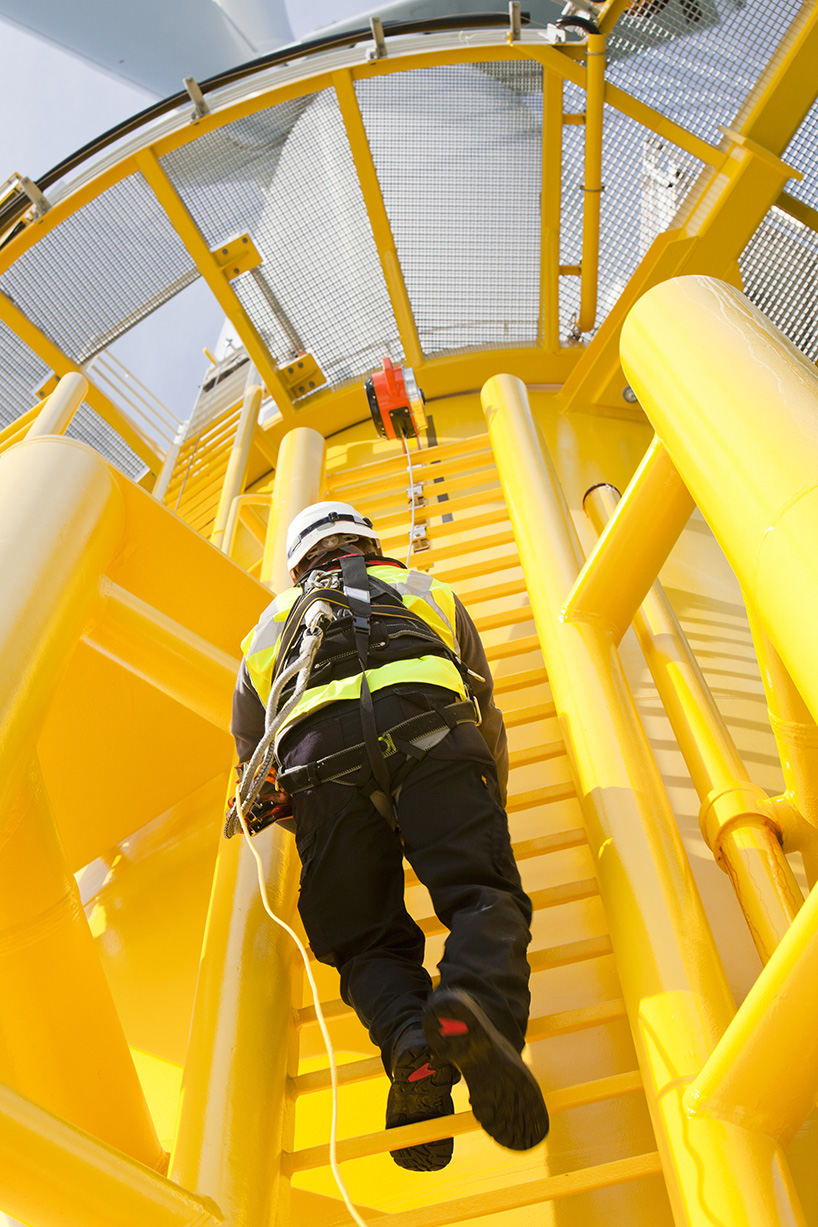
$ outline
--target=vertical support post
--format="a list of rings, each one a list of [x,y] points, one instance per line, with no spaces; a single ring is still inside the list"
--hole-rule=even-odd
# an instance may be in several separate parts
[[[699,1071],[734,1014],[732,998],[664,788],[610,636],[592,623],[563,621],[561,609],[582,564],[580,545],[554,469],[539,440],[522,381],[504,374],[489,381],[483,389],[483,406],[558,715],[570,734],[569,751],[627,1008],[676,1222],[694,1227],[712,1227],[713,1222],[753,1223],[755,1227],[803,1227],[804,1218],[783,1151],[772,1139],[711,1120],[689,1119],[682,1102],[684,1087]],[[700,1155],[710,1156],[713,1165],[703,1169]]]
[[[79,373],[71,372],[61,378],[54,391],[48,398],[27,434],[27,438],[31,439],[48,435],[63,435],[88,391],[88,381]]]
[[[277,1221],[276,1212],[288,1195],[288,1179],[282,1169],[282,1154],[291,1144],[292,1104],[287,1092],[287,1074],[292,1074],[297,1033],[293,1020],[300,961],[289,936],[266,916],[261,900],[255,862],[243,839],[222,841],[215,873],[182,1087],[182,1105],[170,1170],[172,1179],[215,1200],[231,1227],[252,1227]],[[293,836],[274,825],[255,838],[262,857],[270,904],[274,912],[289,923],[294,913],[298,881],[298,859]],[[301,427],[284,438],[275,480],[280,505],[285,508],[304,491],[306,476],[299,464],[290,465],[288,457],[323,460],[324,439],[315,432]],[[287,574],[285,538],[276,537],[269,558],[273,575]],[[320,484],[321,463],[311,468],[317,484],[309,489],[308,503]],[[316,436],[299,440],[286,452],[283,445],[293,436]],[[290,496],[284,486],[288,479],[294,483]]]
[[[579,332],[589,332],[595,325],[597,309],[598,275],[602,181],[602,156],[606,47],[605,34],[589,34],[587,38],[586,67],[585,168],[582,255],[581,298],[576,327]]]
[[[233,445],[229,459],[213,529],[210,538],[211,542],[224,552],[228,552],[225,548],[225,532],[234,499],[242,492],[262,398],[262,388],[256,384],[248,384],[245,395]]]
[[[298,512],[320,499],[323,481],[325,450],[325,439],[316,431],[307,427],[298,427],[287,433],[281,443],[276,469],[271,511],[260,578],[262,582],[275,593],[286,589],[291,583],[286,563],[286,536],[289,523]]]
[[[158,502],[163,503],[185,436],[185,431],[190,422],[186,422],[181,424],[165,456],[159,473],[152,491],[152,495]]]
[[[34,757],[34,748],[56,685],[96,601],[101,576],[120,545],[124,529],[121,493],[107,463],[88,449],[54,438],[26,441],[0,457],[0,572],[5,578],[0,607],[0,885],[0,1081],[151,1167],[161,1167],[164,1159],[64,852]]]
[[[543,123],[541,207],[540,296],[540,343],[547,352],[559,351],[559,282],[562,173],[563,79],[543,67]]]
[[[729,876],[759,954],[765,963],[787,932],[804,899],[780,843],[781,832],[766,794],[749,780],[748,773],[663,589],[657,581],[650,589],[632,621],[635,632],[701,802],[700,821],[704,837],[716,859]],[[612,486],[595,486],[586,494],[584,506],[595,528],[601,533],[616,510],[619,494]]]

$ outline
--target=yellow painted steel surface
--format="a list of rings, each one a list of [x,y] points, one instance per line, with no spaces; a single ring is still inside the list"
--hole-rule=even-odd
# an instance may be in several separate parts
[[[737,280],[737,259],[773,205],[813,234],[818,214],[783,188],[793,176],[784,153],[817,92],[818,8],[803,4],[718,145],[605,79],[605,45],[625,4],[609,0],[588,39],[559,48],[534,37],[428,35],[365,61],[358,47],[277,69],[219,97],[194,125],[176,116],[111,156],[0,246],[0,275],[14,270],[108,192],[139,181],[230,319],[275,404],[256,428],[261,389],[204,414],[163,453],[3,289],[0,321],[64,382],[40,404],[25,403],[0,433],[0,794],[0,1208],[30,1224],[337,1227],[349,1221],[328,1168],[329,1068],[288,940],[263,913],[248,849],[219,839],[234,750],[227,729],[240,640],[287,577],[282,543],[291,514],[323,496],[352,502],[378,526],[386,553],[410,562],[455,585],[482,634],[511,740],[509,825],[532,904],[532,1006],[525,1057],[543,1086],[553,1122],[547,1143],[524,1155],[500,1150],[478,1127],[461,1084],[452,1118],[383,1130],[387,1082],[367,1036],[340,997],[336,973],[313,964],[339,1062],[339,1161],[362,1216],[385,1227],[524,1227],[818,1224],[818,1054],[815,1038],[818,716],[814,639],[818,376],[746,299],[713,277]],[[268,107],[301,106],[324,90],[333,103],[398,339],[428,398],[429,430],[407,446],[375,437],[353,352],[344,376],[297,401],[220,245],[212,246],[167,159],[189,147],[192,158],[237,121],[261,125]],[[542,71],[535,329],[529,343],[437,350],[378,162],[360,91],[404,74],[478,69],[487,78],[507,68]],[[646,249],[615,303],[598,291],[607,124],[611,115],[702,164],[681,211]],[[154,499],[84,445],[59,438],[83,396],[157,476]],[[582,266],[564,253],[563,143],[580,122],[586,127]],[[291,836],[274,828],[258,838],[274,907],[295,924],[298,860]],[[397,1169],[387,1151],[449,1134],[457,1139],[452,1166],[434,1175]],[[422,886],[407,872],[407,903],[425,933],[432,974],[445,936]],[[580,275],[578,316],[561,339],[560,282]],[[333,304],[339,338],[356,303]],[[597,507],[597,535],[581,512],[587,489]],[[586,112],[563,113],[579,90]],[[618,509],[602,482],[625,492]]]

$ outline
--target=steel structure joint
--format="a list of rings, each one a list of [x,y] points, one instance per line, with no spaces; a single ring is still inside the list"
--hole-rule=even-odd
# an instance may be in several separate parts
[[[704,800],[700,809],[699,822],[702,835],[720,867],[726,872],[728,868],[723,850],[723,843],[728,834],[743,826],[763,826],[772,831],[779,843],[783,843],[783,838],[775,810],[771,807],[769,799],[760,787],[741,783],[710,794]]]

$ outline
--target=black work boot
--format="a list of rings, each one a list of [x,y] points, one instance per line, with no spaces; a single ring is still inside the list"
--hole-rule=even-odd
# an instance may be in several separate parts
[[[484,1130],[502,1146],[515,1150],[527,1150],[544,1140],[549,1128],[548,1114],[538,1083],[513,1046],[494,1026],[474,999],[465,991],[438,989],[429,997],[423,1022],[424,1033],[438,1061],[452,1064],[461,1071],[468,1085],[471,1105],[476,1118]]]
[[[393,1064],[392,1081],[387,1103],[386,1125],[388,1129],[452,1114],[454,1110],[450,1087],[460,1080],[460,1075],[451,1065],[438,1061],[418,1031],[406,1036],[404,1042],[399,1044]],[[453,1138],[448,1138],[391,1151],[395,1164],[409,1170],[430,1172],[440,1170],[450,1162],[453,1151]]]

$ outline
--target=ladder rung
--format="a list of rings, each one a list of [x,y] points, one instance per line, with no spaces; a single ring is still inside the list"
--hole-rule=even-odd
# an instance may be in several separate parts
[[[528,952],[528,960],[532,973],[563,967],[612,954],[610,938],[606,935]],[[352,1016],[353,1010],[340,999],[334,999],[321,1004],[326,1021],[331,1021]],[[297,1011],[297,1021],[300,1026],[317,1023],[315,1007],[311,1005],[302,1007]],[[434,986],[439,982],[439,977],[435,976],[431,980]]]
[[[442,482],[439,492],[436,486],[429,485],[424,493],[425,503],[415,508],[415,524],[424,524],[431,520],[495,503],[501,504],[507,516],[507,509],[503,499],[502,491],[496,478],[487,477],[479,483],[487,486],[493,483],[496,488],[481,490],[466,494],[456,493],[441,501],[430,501],[433,491],[442,494],[448,492]],[[396,492],[394,501],[399,503],[399,511],[378,511],[376,504],[370,507],[365,503],[357,502],[356,508],[371,519],[377,526],[380,538],[405,537],[411,515],[411,505],[403,489]],[[468,485],[473,488],[479,479],[469,478]]]
[[[566,751],[565,743],[561,739],[557,739],[539,746],[513,752],[509,756],[509,765],[510,769],[533,765],[565,755]]]
[[[482,586],[473,593],[470,593],[465,597],[458,593],[470,612],[474,605],[482,604],[491,601],[503,599],[510,596],[520,595],[528,592],[523,578],[517,577],[504,583],[488,588]]]
[[[523,606],[493,614],[475,617],[473,621],[478,633],[482,634],[489,631],[520,624],[531,621],[533,617],[530,605],[526,602]]]
[[[626,1009],[623,1001],[615,1000],[596,1005],[552,1014],[529,1020],[527,1031],[527,1043],[533,1043],[549,1038],[578,1032],[626,1018]],[[346,1063],[337,1067],[338,1086],[349,1085],[369,1080],[385,1075],[381,1058],[376,1056]],[[290,1081],[291,1090],[296,1095],[308,1094],[331,1088],[331,1074],[328,1067],[311,1071],[297,1076]]]
[[[434,564],[445,559],[455,558],[465,554],[473,554],[496,548],[510,543],[514,540],[511,528],[504,531],[473,542],[459,542],[449,545],[439,545],[432,538],[432,546],[429,551],[425,551],[418,556],[417,562],[426,565]],[[467,533],[471,527],[467,521],[457,529],[457,533]],[[507,512],[503,511],[503,518],[507,518]]]
[[[649,1152],[595,1166],[515,1184],[469,1196],[381,1216],[377,1218],[378,1227],[443,1227],[480,1217],[544,1203],[639,1180],[663,1172],[658,1152]]]
[[[528,961],[532,973],[573,965],[577,963],[612,954],[612,946],[608,934],[529,952]]]
[[[510,692],[543,684],[547,684],[548,680],[544,667],[521,671],[516,673],[494,678],[494,694]]]
[[[503,713],[504,721],[507,728],[511,728],[541,720],[553,718],[556,714],[556,708],[553,700],[543,703],[531,704],[527,706]]]
[[[508,659],[516,655],[527,654],[534,651],[540,651],[540,645],[537,635],[529,635],[503,641],[496,644],[483,644],[489,663],[503,659]]]
[[[568,850],[587,845],[586,832],[581,828],[573,829],[533,838],[513,845],[513,853],[517,862],[555,852]],[[413,869],[407,863],[405,873],[406,885],[412,885],[418,884],[419,880]]]
[[[599,891],[598,884],[595,878],[591,878],[562,884],[530,892],[529,895],[534,911],[542,910],[580,901],[598,895]],[[433,936],[448,932],[447,927],[434,915],[429,917],[416,918],[416,922],[426,936]]]
[[[508,813],[534,808],[538,806],[575,798],[576,792],[573,782],[566,781],[560,783],[509,796],[506,807]]]
[[[337,1141],[337,1159],[342,1162],[476,1131],[479,1127],[472,1112],[466,1111],[443,1117]],[[546,1096],[549,1111],[553,1114],[639,1092],[643,1087],[641,1073],[637,1070],[550,1092]],[[329,1146],[324,1144],[283,1155],[283,1167],[290,1174],[300,1171],[311,1170],[329,1165]]]
[[[351,489],[373,481],[378,481],[383,477],[404,472],[407,467],[406,458],[402,451],[396,456],[385,460],[381,459],[353,469],[343,468],[337,473],[327,473],[327,489],[337,498],[339,491]],[[493,458],[487,433],[469,439],[412,451],[411,456],[413,471],[437,464],[442,460],[450,458],[456,461],[469,461],[481,453],[486,453]]]
[[[519,555],[515,547],[513,551],[488,559],[484,559],[461,566],[448,569],[444,568],[435,572],[436,577],[448,583],[455,585],[467,580],[508,570],[520,568]],[[419,555],[419,561],[422,561],[423,555]]]

